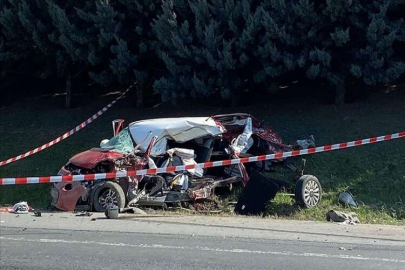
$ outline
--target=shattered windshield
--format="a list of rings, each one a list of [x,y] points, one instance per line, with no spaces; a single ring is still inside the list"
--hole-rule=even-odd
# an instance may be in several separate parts
[[[100,148],[104,149],[113,150],[123,153],[127,153],[132,152],[134,148],[130,133],[129,132],[128,128],[127,128],[123,130],[117,135],[111,139],[105,144]]]

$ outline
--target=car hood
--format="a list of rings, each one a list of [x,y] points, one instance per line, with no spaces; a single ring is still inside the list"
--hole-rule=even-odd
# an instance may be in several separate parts
[[[93,149],[82,152],[72,157],[69,161],[72,164],[79,167],[88,169],[92,169],[99,163],[103,161],[113,161],[124,156],[124,154],[122,153],[117,152],[113,151],[107,151],[99,149]]]

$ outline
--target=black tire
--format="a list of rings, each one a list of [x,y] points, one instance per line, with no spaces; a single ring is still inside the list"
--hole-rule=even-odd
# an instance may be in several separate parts
[[[321,185],[319,181],[315,176],[311,175],[302,175],[296,184],[295,191],[295,199],[297,204],[306,208],[311,208],[317,206],[321,202],[322,196],[322,189]]]
[[[109,207],[114,205],[120,208],[125,208],[125,195],[123,190],[120,185],[116,183],[111,181],[107,181],[102,185],[97,188],[94,193],[93,200],[93,204],[95,212],[103,212]]]

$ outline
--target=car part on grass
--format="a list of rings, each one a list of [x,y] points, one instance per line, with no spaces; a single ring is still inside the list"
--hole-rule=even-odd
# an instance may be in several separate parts
[[[315,139],[313,135],[312,134],[309,138],[309,139],[302,140],[298,140],[296,141],[296,145],[302,148],[302,149],[306,149],[311,147],[315,147]]]
[[[314,207],[320,203],[322,196],[322,189],[321,185],[319,181],[315,176],[311,175],[304,175],[296,182],[295,195],[295,199],[297,204],[305,207],[310,208]]]
[[[359,218],[358,220],[358,215],[354,212],[345,213],[340,211],[332,210],[330,210],[326,215],[326,217],[327,221],[331,221],[340,223],[353,225],[361,223],[360,222]]]
[[[235,210],[236,213],[246,215],[258,215],[265,212],[266,208],[268,202],[274,198],[279,190],[279,186],[271,179],[266,177],[262,174],[256,171],[251,174],[251,178],[245,187],[236,205]]]
[[[219,189],[230,191],[234,185],[240,183],[245,186],[246,195],[237,209],[241,213],[259,213],[267,202],[272,199],[279,190],[293,191],[290,183],[267,177],[267,173],[275,172],[276,167],[285,167],[296,174],[295,179],[302,178],[305,165],[304,159],[299,167],[287,162],[287,158],[248,164],[237,164],[221,167],[188,169],[202,162],[213,162],[231,158],[243,158],[258,155],[264,155],[306,147],[314,143],[313,138],[299,141],[293,145],[285,145],[279,135],[250,115],[241,113],[206,117],[167,118],[138,121],[130,124],[124,129],[122,119],[113,121],[114,137],[109,140],[104,140],[100,146],[73,156],[65,166],[59,171],[59,175],[74,175],[104,173],[113,173],[121,171],[163,168],[173,166],[184,166],[184,171],[170,172],[157,175],[148,175],[69,183],[54,183],[51,193],[53,205],[62,210],[73,211],[74,209],[104,211],[114,206],[119,208],[132,207],[139,205],[161,207],[166,208],[179,203],[199,203],[210,198]],[[319,181],[301,180],[297,182],[304,193],[296,193],[297,201],[309,207],[315,206],[321,199],[321,190],[318,194],[314,185],[321,187]],[[261,198],[254,198],[254,192],[263,193]],[[256,178],[250,185],[252,177]],[[310,193],[310,199],[305,195]]]
[[[339,194],[339,202],[344,203],[342,204],[349,205],[355,207],[357,207],[357,203],[356,202],[353,195],[348,191],[344,191]]]

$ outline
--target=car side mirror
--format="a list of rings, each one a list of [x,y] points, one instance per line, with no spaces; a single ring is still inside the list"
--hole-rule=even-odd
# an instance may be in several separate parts
[[[352,206],[357,207],[357,204],[355,200],[353,195],[349,192],[348,191],[344,191],[339,194],[339,202],[343,203],[344,204]]]
[[[109,139],[105,139],[101,141],[100,144],[100,148],[103,148],[109,141]]]

